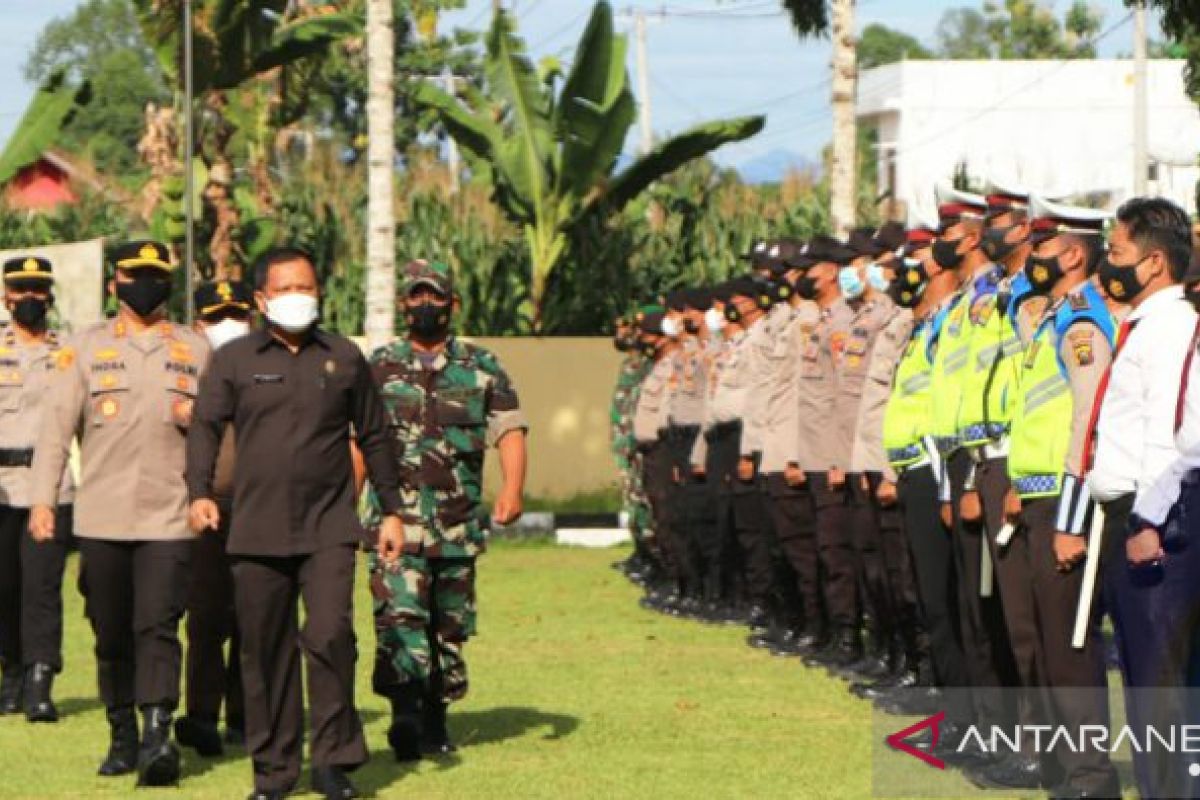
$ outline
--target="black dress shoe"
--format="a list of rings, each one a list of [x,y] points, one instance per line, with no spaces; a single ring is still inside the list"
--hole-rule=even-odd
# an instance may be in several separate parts
[[[137,769],[138,747],[138,726],[135,712],[130,706],[107,710],[106,715],[110,728],[110,747],[105,759],[98,769],[98,774],[105,777],[112,777],[132,773]]]
[[[1053,800],[1081,800],[1094,798],[1106,800],[1121,800],[1122,796],[1119,783],[1115,781],[1110,784],[1100,787],[1088,789],[1075,787],[1067,785],[1060,786],[1050,790],[1049,797]]]
[[[237,747],[245,747],[245,734],[243,725],[234,725],[227,722],[224,737],[224,744]]]
[[[321,795],[328,800],[349,800],[360,796],[359,792],[347,776],[344,770],[338,767],[313,767],[311,773],[311,786],[313,791]]]
[[[881,679],[891,675],[890,665],[886,656],[875,656],[865,655],[853,664],[837,671],[838,676],[852,682],[868,682]]]
[[[886,696],[894,696],[897,692],[914,687],[918,685],[919,677],[915,671],[908,671],[897,674],[890,674],[875,681],[861,681],[852,683],[849,687],[849,691],[859,698],[873,701]]]
[[[255,789],[247,798],[247,800],[282,800],[286,797],[287,792],[280,790],[259,790]]]
[[[20,664],[5,666],[0,676],[0,715],[16,714],[22,710],[21,705],[24,680],[24,670]]]
[[[27,669],[24,680],[24,710],[27,721],[37,723],[52,723],[58,721],[58,712],[51,698],[55,669],[48,664],[35,663]]]
[[[884,712],[899,716],[926,716],[937,713],[944,705],[944,701],[941,691],[935,687],[916,688],[896,690],[883,695],[874,702],[875,707]]]
[[[148,705],[143,708],[143,734],[137,757],[138,785],[157,787],[175,785],[179,779],[181,760],[179,749],[171,740],[171,712],[166,706],[156,705]]]
[[[180,745],[194,749],[202,757],[211,758],[223,755],[223,744],[216,721],[190,716],[183,716],[175,722],[174,730],[176,739]]]
[[[986,789],[1035,789],[1041,787],[1041,769],[1038,759],[1014,754],[981,768],[966,770],[966,777],[978,787]]]

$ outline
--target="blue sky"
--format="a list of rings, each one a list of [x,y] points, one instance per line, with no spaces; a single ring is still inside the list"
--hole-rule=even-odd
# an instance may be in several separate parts
[[[717,158],[725,164],[740,165],[773,151],[787,151],[815,161],[829,137],[828,75],[829,45],[825,39],[797,40],[775,0],[616,0],[616,9],[641,8],[650,13],[665,9],[667,16],[648,25],[648,54],[654,129],[659,133],[678,132],[701,120],[750,113],[767,113],[767,129],[752,141],[722,149]],[[39,31],[51,19],[71,13],[81,0],[3,0],[0,22],[0,140],[7,139],[34,89],[25,83],[20,70]],[[592,4],[591,0],[504,0],[518,17],[520,30],[536,58],[551,54],[569,59]],[[910,33],[927,43],[932,42],[938,20],[949,7],[982,7],[982,0],[858,0],[857,21],[860,28],[875,21]],[[469,0],[466,9],[446,16],[442,27],[479,27],[486,25],[492,0]],[[1101,43],[1101,55],[1111,56],[1132,51],[1132,24],[1126,24]],[[1119,22],[1128,13],[1120,0],[1088,0],[1104,17],[1104,28]],[[1062,14],[1071,0],[1056,0],[1051,4]]]

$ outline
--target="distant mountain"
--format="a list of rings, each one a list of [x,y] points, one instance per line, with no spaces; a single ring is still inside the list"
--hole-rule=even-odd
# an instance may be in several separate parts
[[[789,170],[812,170],[819,171],[819,165],[810,158],[786,149],[774,149],[736,165],[736,168],[744,181],[751,184],[771,183],[780,181]]]

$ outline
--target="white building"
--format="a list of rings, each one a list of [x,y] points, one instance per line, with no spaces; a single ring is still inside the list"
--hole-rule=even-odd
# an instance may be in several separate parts
[[[1132,60],[967,61],[906,61],[864,71],[860,77],[857,114],[860,125],[877,129],[880,190],[899,200],[898,214],[911,207],[930,209],[934,183],[950,180],[960,163],[976,183],[986,184],[989,180],[1067,196],[1099,194],[1101,203],[1111,208],[1133,194],[1134,89]],[[1152,60],[1148,62],[1149,193],[1167,196],[1194,213],[1200,144],[1200,111],[1184,92],[1182,60]]]

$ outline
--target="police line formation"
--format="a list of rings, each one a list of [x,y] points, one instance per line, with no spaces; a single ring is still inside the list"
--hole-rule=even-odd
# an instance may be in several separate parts
[[[254,267],[254,286],[224,281],[202,285],[195,294],[196,329],[171,323],[166,312],[174,268],[168,248],[151,240],[122,244],[111,255],[118,315],[63,339],[46,324],[54,301],[54,265],[40,257],[19,257],[3,264],[4,299],[12,319],[0,331],[0,712],[44,724],[58,720],[51,684],[62,667],[62,582],[67,549],[73,540],[81,551],[80,587],[95,636],[96,679],[111,733],[100,776],[136,775],[137,786],[173,786],[180,778],[182,744],[209,758],[243,742],[253,764],[253,798],[281,798],[299,784],[308,700],[311,788],[328,799],[359,796],[348,775],[369,758],[354,695],[356,654],[352,602],[357,550],[365,545],[377,634],[372,687],[392,705],[387,745],[402,762],[455,752],[447,727],[447,707],[469,690],[464,645],[475,629],[475,559],[484,549],[489,516],[480,506],[483,461],[489,445],[497,448],[504,482],[489,518],[505,524],[521,514],[526,425],[513,384],[492,354],[449,333],[458,303],[451,271],[443,264],[415,260],[404,268],[397,303],[407,334],[365,358],[354,343],[320,328],[318,271],[305,251],[285,246],[267,253]],[[186,660],[186,714],[174,720]],[[73,441],[80,450],[78,486],[68,462]],[[178,631],[185,612],[188,644],[185,660]],[[362,520],[355,504],[369,478]]]
[[[1185,720],[1200,609],[1200,548],[1189,542],[1197,527],[1200,408],[1197,313],[1193,305],[1192,226],[1185,212],[1163,198],[1132,198],[1111,215],[995,184],[987,195],[937,188],[937,221],[855,230],[848,239],[762,240],[746,256],[748,272],[714,287],[679,289],[619,322],[614,345],[625,354],[612,407],[613,437],[636,552],[620,567],[646,590],[642,606],[674,616],[749,627],[748,644],[846,679],[851,693],[894,715],[946,715],[936,738],[929,727],[912,742],[987,788],[1046,789],[1052,797],[1120,797],[1120,779],[1107,751],[1064,746],[996,755],[965,736],[971,726],[1109,725],[1103,617],[1111,619],[1129,723],[1164,731]],[[1200,797],[1195,776],[1169,754],[1133,752],[1135,781],[1142,797]]]

